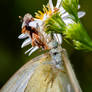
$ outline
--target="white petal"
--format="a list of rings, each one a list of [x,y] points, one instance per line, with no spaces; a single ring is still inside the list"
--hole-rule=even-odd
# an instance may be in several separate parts
[[[78,18],[83,18],[81,17],[85,16],[86,13],[82,11],[78,12]]]
[[[61,14],[65,13],[65,9],[61,6],[59,9],[59,11]]]
[[[56,8],[59,8],[59,6],[61,2],[61,0],[57,0]]]
[[[57,42],[58,42],[57,34],[55,33],[53,34]]]
[[[43,21],[45,21],[47,19],[47,15],[45,14],[44,13]]]
[[[78,5],[78,9],[80,9],[80,5]]]
[[[58,40],[59,40],[59,44],[62,44],[62,38],[61,34],[57,34]]]
[[[52,11],[54,11],[54,7],[52,1],[53,0],[49,0],[49,4]]]
[[[65,13],[61,16],[63,20],[63,18],[68,18],[69,16],[69,14],[67,12]]]
[[[63,20],[66,25],[74,23],[74,21],[72,19],[68,18],[67,19],[63,19]]]
[[[27,38],[29,39],[26,39],[23,43],[21,47],[22,48],[30,44],[31,44],[32,40],[31,42],[31,38]]]
[[[19,39],[23,39],[29,36],[27,35],[29,34],[22,34],[18,36]]]
[[[62,44],[62,38],[61,34],[55,34],[54,32],[54,36],[56,40],[59,44]]]
[[[36,28],[37,26],[37,21],[33,21],[29,23],[29,26]]]
[[[36,47],[33,48],[29,54],[29,56],[38,49],[40,48],[36,46]]]
[[[31,51],[34,47],[32,47],[26,51],[25,54],[26,54]]]

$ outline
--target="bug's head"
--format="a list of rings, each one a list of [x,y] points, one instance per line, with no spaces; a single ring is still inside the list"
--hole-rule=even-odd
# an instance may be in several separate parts
[[[34,19],[31,14],[27,13],[28,14],[25,14],[23,18],[20,17],[22,21],[22,28],[25,26],[29,26],[29,23],[33,21],[34,21]]]

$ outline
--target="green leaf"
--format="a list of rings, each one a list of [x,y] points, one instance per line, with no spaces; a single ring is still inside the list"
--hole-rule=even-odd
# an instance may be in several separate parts
[[[62,0],[62,5],[65,10],[69,13],[71,18],[75,21],[78,22],[79,21],[78,14],[78,6],[79,0]]]
[[[61,32],[65,30],[65,24],[61,18],[60,14],[58,13],[53,14],[50,18],[48,18],[45,22],[45,26],[44,24],[45,30],[47,33],[52,33],[54,32],[55,33],[63,33]]]
[[[75,24],[77,23],[68,25],[66,31],[63,31],[63,35],[65,35],[65,38],[68,39],[72,40],[73,44],[75,48],[75,49],[88,51],[92,51],[92,41],[88,35],[86,31],[82,25],[83,24],[79,23]]]

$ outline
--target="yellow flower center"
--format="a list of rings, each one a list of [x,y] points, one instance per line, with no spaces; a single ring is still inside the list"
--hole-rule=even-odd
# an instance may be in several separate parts
[[[43,19],[46,13],[47,16],[53,15],[51,14],[53,13],[50,7],[48,6],[50,5],[45,6],[44,4],[43,7],[43,12],[39,11],[36,13],[35,12],[36,15],[34,16],[38,19],[43,20]]]

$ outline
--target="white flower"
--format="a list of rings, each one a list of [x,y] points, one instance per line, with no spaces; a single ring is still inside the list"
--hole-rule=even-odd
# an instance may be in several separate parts
[[[75,22],[70,18],[70,16],[68,12],[66,12],[66,11],[63,7],[61,3],[63,1],[61,0],[57,0],[57,3],[55,7],[56,8],[58,9],[61,15],[61,17],[66,25],[73,23]],[[85,14],[85,12],[81,11],[79,11],[78,14],[78,18],[82,18]],[[53,8],[54,10],[53,6],[54,8],[52,1],[53,0],[49,0],[49,4],[53,12],[54,11]],[[80,7],[80,5],[78,5],[78,10]]]
[[[46,44],[48,45],[48,44],[52,39],[51,34],[47,34],[45,31],[44,25],[46,21],[47,20],[54,14],[58,12],[59,12],[62,20],[64,21],[65,25],[72,24],[70,23],[75,23],[75,22],[71,17],[70,19],[70,14],[63,8],[61,2],[63,1],[61,0],[57,0],[56,6],[54,6],[52,0],[49,0],[49,2],[47,6],[43,6],[43,12],[39,11],[36,14],[36,15],[34,19],[30,14],[26,14],[23,19],[22,28],[23,30],[23,27],[27,25],[27,26],[35,28],[43,37],[42,39],[42,37],[38,38],[42,40],[43,43],[45,41]],[[23,33],[17,38],[22,39],[27,38],[23,43],[21,47],[23,48],[24,47],[30,44],[32,45],[32,40],[33,40],[27,32]],[[53,33],[53,36],[54,40],[55,40],[59,43],[57,44],[62,44],[62,38],[61,34]],[[35,45],[36,46],[32,46],[32,48],[30,48],[27,52],[26,50],[25,54],[29,52],[29,55],[33,54],[32,53],[38,49],[39,49],[39,46]],[[85,14],[86,13],[81,11],[79,12],[78,13],[78,18],[80,18],[84,16]],[[80,8],[80,5],[77,7]],[[32,18],[32,22],[31,20]]]

